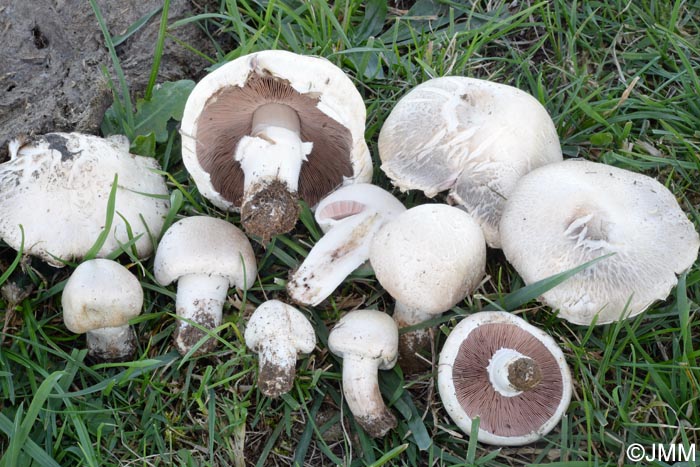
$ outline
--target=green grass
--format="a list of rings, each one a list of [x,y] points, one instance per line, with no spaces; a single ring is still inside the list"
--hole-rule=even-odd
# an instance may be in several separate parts
[[[300,360],[294,389],[277,401],[263,397],[255,388],[257,357],[247,350],[242,337],[245,323],[256,305],[269,298],[285,299],[284,282],[320,234],[308,210],[294,232],[274,239],[267,249],[255,243],[260,270],[254,288],[229,296],[217,352],[203,357],[183,359],[172,350],[170,337],[175,325],[173,292],[154,283],[151,260],[120,257],[140,279],[145,291],[144,314],[133,322],[141,342],[134,362],[96,365],[86,360],[84,337],[71,335],[61,323],[60,293],[72,267],[56,270],[34,261],[14,261],[16,253],[0,244],[0,278],[32,286],[33,292],[12,305],[0,297],[0,322],[4,323],[0,353],[0,466],[201,466],[308,465],[379,466],[537,465],[558,461],[589,465],[623,465],[625,447],[631,443],[700,444],[700,268],[697,262],[668,299],[633,320],[592,328],[569,325],[532,300],[516,311],[552,335],[563,348],[575,379],[574,398],[563,422],[542,441],[526,447],[497,449],[477,443],[457,430],[440,405],[433,372],[407,378],[397,369],[382,374],[382,391],[400,419],[399,428],[378,441],[369,438],[359,429],[342,403],[339,361],[326,351],[327,332],[343,313],[360,306],[390,311],[394,303],[370,274],[355,273],[323,306],[303,309],[313,322],[320,342],[314,354]],[[154,58],[154,77],[164,41],[173,40],[172,30],[194,22],[208,33],[217,55],[209,56],[193,44],[184,44],[214,65],[256,50],[277,48],[324,56],[345,70],[363,95],[368,109],[366,138],[377,163],[377,133],[396,100],[413,86],[430,78],[449,74],[486,78],[517,86],[535,95],[549,110],[557,126],[566,156],[588,158],[654,176],[669,188],[698,227],[700,215],[700,1],[516,2],[418,1],[410,12],[395,10],[378,1],[221,0],[218,9],[162,27]],[[201,197],[180,162],[179,140],[172,122],[148,128],[149,105],[181,96],[188,83],[173,84],[160,98],[152,80],[141,101],[132,102],[118,66],[117,100],[106,128],[140,138],[138,148],[157,157],[167,171],[173,202],[169,220],[200,213],[238,221],[238,215],[221,212]],[[438,349],[459,317],[501,303],[516,303],[523,283],[498,251],[490,251],[484,286],[439,321]],[[408,206],[426,201],[421,194],[400,195]],[[391,187],[376,164],[374,184]],[[178,113],[169,108],[166,120]]]

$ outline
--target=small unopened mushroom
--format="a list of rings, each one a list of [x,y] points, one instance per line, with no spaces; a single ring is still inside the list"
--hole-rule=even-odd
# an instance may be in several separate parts
[[[143,290],[137,278],[123,266],[111,260],[103,259],[95,259],[84,262],[77,267],[65,284],[61,297],[64,323],[69,330],[78,334],[86,334],[88,354],[96,359],[106,361],[122,361],[131,357],[136,349],[136,335],[127,322],[141,313],[143,301]]]
[[[259,354],[259,363],[258,386],[263,394],[270,397],[277,397],[289,391],[292,387],[295,375],[295,366],[298,353],[309,353],[313,351],[316,343],[315,332],[307,318],[297,309],[277,300],[270,300],[260,305],[255,311],[248,322],[245,332],[245,339],[246,345]]]
[[[240,57],[220,67],[199,82],[189,97],[185,108],[181,127],[183,160],[203,196],[222,209],[241,209],[241,220],[246,231],[263,239],[291,230],[296,222],[299,210],[297,199],[302,199],[312,206],[328,193],[343,183],[369,181],[372,173],[372,164],[364,137],[366,111],[362,97],[343,71],[325,59],[280,51],[263,51]]]
[[[371,240],[382,225],[406,210],[402,203],[388,192],[374,185],[361,183],[342,187],[323,199],[316,208],[315,217],[325,235],[315,244],[302,264],[293,274],[287,285],[287,292],[293,300],[299,303],[316,306],[331,294],[349,274],[368,260]]]
[[[343,369],[342,382],[345,399],[358,424],[372,437],[381,437],[397,425],[397,420],[385,405],[380,392],[378,381],[378,370],[386,370],[392,368],[396,363],[398,347],[398,329],[391,317],[382,312],[373,310],[357,310],[348,313],[342,317],[331,331],[328,340],[328,347],[331,352],[343,359]]]
[[[163,236],[157,249],[154,264],[155,279],[164,287],[177,280],[176,313],[180,318],[174,336],[175,345],[182,355],[188,353],[207,333],[198,327],[211,331],[221,324],[223,308],[229,288],[235,286],[244,290],[249,289],[256,280],[257,266],[251,244],[241,230],[224,220],[203,216],[196,216],[182,219],[171,226]],[[198,348],[194,355],[199,355],[213,350],[216,345],[216,339],[209,339]]]
[[[505,312],[480,312],[463,319],[450,333],[440,354],[438,372],[439,393],[444,407],[457,426],[470,435],[474,419],[479,418],[478,440],[489,444],[511,446],[518,446],[536,441],[549,432],[559,421],[567,409],[572,393],[571,376],[562,351],[550,336],[516,316]]]
[[[393,316],[399,328],[414,326],[439,316],[465,298],[479,283],[485,272],[486,247],[482,231],[478,224],[463,210],[443,204],[427,204],[412,208],[383,225],[373,238],[370,251],[370,261],[380,285],[397,301]],[[404,371],[414,371],[422,366],[415,353],[430,348],[430,328],[404,332],[400,338],[400,363]]]
[[[508,199],[501,224],[501,238],[505,255],[527,285],[566,271],[605,255],[612,255],[599,261],[543,294],[542,301],[558,311],[560,316],[573,323],[587,325],[596,320],[596,324],[603,324],[638,315],[655,301],[665,299],[677,282],[677,275],[690,268],[698,256],[700,239],[693,224],[680,208],[673,194],[659,182],[647,176],[607,165],[583,160],[570,160],[537,169],[524,177]]]
[[[449,200],[465,208],[482,227],[488,246],[500,248],[498,228],[504,204],[519,178],[536,167],[563,160],[557,131],[546,109],[530,94],[513,87],[484,80],[462,77],[440,77],[420,84],[400,99],[383,125],[379,136],[378,145],[383,170],[397,187],[403,190],[420,189],[430,198],[445,190],[449,190]]]

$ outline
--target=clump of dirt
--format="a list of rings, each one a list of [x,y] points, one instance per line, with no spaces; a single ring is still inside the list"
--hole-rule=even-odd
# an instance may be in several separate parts
[[[7,143],[14,137],[24,134],[39,134],[55,131],[76,131],[97,133],[105,111],[112,101],[111,91],[102,70],[106,68],[117,83],[107,48],[96,18],[86,0],[32,0],[3,2],[0,6],[0,94],[0,163],[7,159]],[[144,26],[116,48],[132,94],[140,95],[147,84],[153,60],[161,13],[157,11]],[[136,21],[163,5],[162,0],[125,0],[121,1],[97,0],[112,37],[122,35]],[[187,78],[198,79],[203,73],[207,62],[171,39],[167,39],[157,82]],[[168,31],[173,36],[199,50],[213,54],[211,42],[195,23]],[[169,22],[197,14],[189,0],[174,0],[170,3]]]
[[[272,236],[288,232],[294,228],[300,213],[297,192],[291,193],[285,182],[274,180],[261,189],[257,190],[254,196],[243,204],[241,208],[241,223],[248,234],[259,236],[263,244],[267,244]]]

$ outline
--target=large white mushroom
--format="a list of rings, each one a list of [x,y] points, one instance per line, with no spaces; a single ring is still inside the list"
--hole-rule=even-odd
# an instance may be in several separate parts
[[[372,166],[364,135],[366,109],[361,96],[349,78],[337,67],[325,59],[280,51],[262,51],[240,57],[220,67],[199,82],[189,97],[185,108],[181,127],[183,160],[203,196],[220,208],[231,210],[240,208],[243,225],[248,232],[265,238],[293,229],[298,216],[298,198],[313,206],[326,194],[345,182],[366,182],[371,178]]]
[[[547,111],[534,97],[514,87],[483,80],[463,77],[443,77],[429,80],[417,86],[400,99],[383,125],[378,140],[382,169],[401,190],[420,189],[430,198],[445,190],[449,190],[449,199],[467,210],[482,227],[488,246],[500,248],[498,228],[503,205],[519,178],[531,170],[542,165],[562,160],[562,153],[556,129]]]
[[[118,179],[114,215],[110,231],[96,256],[104,257],[130,241],[129,230],[136,239],[134,246],[139,257],[146,257],[153,252],[153,238],[158,236],[169,208],[168,191],[163,177],[155,172],[161,168],[154,159],[129,154],[129,141],[121,135],[105,139],[95,136],[77,133],[50,133],[27,140],[15,140],[10,145],[10,161],[0,164],[0,237],[11,247],[19,250],[22,240],[22,226],[24,233],[24,253],[38,257],[55,267],[64,267],[64,262],[83,258],[96,241],[104,228],[111,189],[116,175]]]
[[[700,239],[692,223],[680,208],[673,194],[659,182],[647,176],[607,165],[583,160],[571,160],[540,168],[523,177],[507,202],[501,225],[501,238],[505,255],[527,284],[574,268],[599,257],[611,254],[543,294],[543,302],[559,311],[560,316],[574,323],[588,325],[595,319],[597,324],[603,324],[640,314],[655,301],[665,299],[677,282],[677,275],[689,269],[697,258]]]

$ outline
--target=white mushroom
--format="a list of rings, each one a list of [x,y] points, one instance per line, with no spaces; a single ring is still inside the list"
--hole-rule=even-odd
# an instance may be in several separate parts
[[[372,164],[364,138],[365,110],[363,99],[351,81],[339,68],[322,58],[303,56],[283,51],[262,51],[240,57],[214,71],[198,83],[188,99],[182,120],[183,160],[203,196],[222,209],[241,209],[242,224],[249,233],[261,236],[263,240],[292,229],[298,217],[298,197],[313,205],[343,182],[368,182],[372,173]]]
[[[445,190],[449,190],[449,199],[467,210],[482,227],[488,246],[500,248],[498,228],[503,205],[519,178],[531,170],[542,165],[562,160],[562,153],[555,127],[545,108],[532,96],[514,87],[478,79],[462,77],[443,77],[430,80],[415,87],[398,102],[383,125],[378,140],[382,169],[401,190],[420,189],[430,198]]]
[[[157,249],[154,264],[155,279],[163,286],[177,280],[176,313],[180,317],[174,337],[176,347],[181,354],[185,355],[207,334],[198,327],[211,331],[221,324],[223,307],[229,288],[235,286],[244,290],[249,289],[256,280],[257,266],[253,251],[249,241],[242,231],[224,220],[202,216],[197,216],[182,219],[171,226],[164,235]],[[211,351],[216,345],[216,339],[210,339],[198,348],[195,354],[201,354]]]
[[[450,333],[440,354],[438,370],[438,385],[442,403],[453,421],[467,434],[471,433],[473,421],[479,417],[478,441],[495,445],[518,446],[536,441],[549,432],[561,419],[569,404],[572,392],[571,376],[562,351],[550,336],[516,316],[505,312],[480,312],[463,319]]]
[[[382,226],[372,240],[370,252],[370,261],[380,284],[397,301],[393,316],[399,328],[414,326],[439,316],[462,300],[478,285],[485,272],[486,247],[482,231],[477,223],[465,212],[457,208],[441,204],[427,204],[412,208]],[[430,347],[430,329],[419,329],[401,334],[400,342],[400,362],[404,371],[412,371],[422,366],[414,354]]]
[[[558,311],[560,316],[574,323],[588,325],[595,319],[597,324],[603,324],[639,314],[655,301],[665,299],[677,282],[677,275],[690,268],[697,258],[700,241],[698,234],[670,191],[650,177],[610,166],[583,160],[572,160],[539,168],[523,178],[508,200],[501,223],[501,237],[505,255],[527,284],[567,271],[601,256],[612,254],[543,294],[542,301]]]
[[[325,234],[314,246],[300,267],[295,271],[287,285],[287,292],[292,299],[299,303],[316,306],[331,294],[349,274],[368,260],[371,239],[383,224],[406,210],[402,203],[385,190],[370,184],[359,183],[342,187],[323,199],[319,204],[315,213],[316,220]]]
[[[289,391],[292,387],[295,375],[295,366],[298,353],[309,353],[313,351],[316,343],[315,332],[307,318],[297,309],[277,300],[270,300],[260,305],[251,316],[245,331],[245,341],[247,346],[259,354],[259,363],[258,386],[263,394],[270,397],[277,397]]]
[[[343,392],[349,408],[360,426],[372,437],[382,437],[397,424],[396,418],[387,408],[380,393],[378,381],[378,369],[386,370],[392,368],[396,362],[398,346],[398,330],[392,318],[384,313],[373,310],[357,310],[348,313],[342,317],[331,331],[328,338],[328,347],[331,352],[343,359]]]
[[[169,208],[168,193],[164,178],[154,171],[161,169],[154,159],[129,154],[129,141],[121,135],[106,139],[78,133],[51,133],[25,141],[15,140],[10,145],[10,161],[0,164],[0,237],[11,247],[19,250],[22,239],[21,224],[24,230],[24,253],[37,256],[54,267],[63,267],[65,261],[83,258],[97,240],[105,226],[109,196],[116,174],[118,178],[114,216],[109,234],[96,256],[104,257],[129,241],[129,228],[136,239],[134,245],[140,259],[150,255],[153,250],[153,238],[159,234]]]
[[[84,262],[78,266],[65,284],[61,298],[64,323],[69,330],[78,334],[86,333],[88,354],[97,359],[107,361],[120,361],[130,358],[136,350],[136,335],[127,322],[141,313],[143,301],[143,291],[137,278],[124,267],[113,261],[105,259],[95,259]]]

